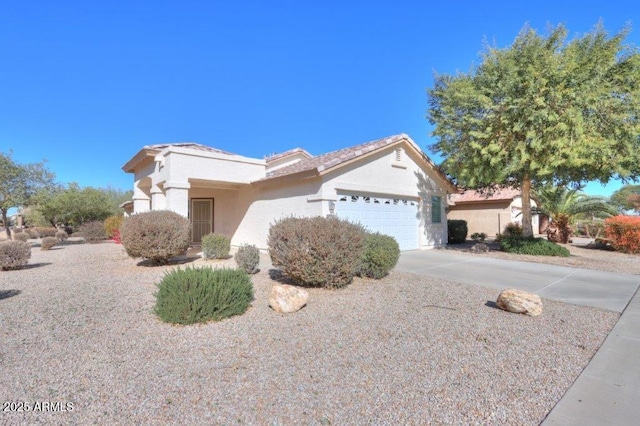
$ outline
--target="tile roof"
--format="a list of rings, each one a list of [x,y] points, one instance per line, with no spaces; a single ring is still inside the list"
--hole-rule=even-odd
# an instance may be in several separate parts
[[[389,137],[372,141],[354,146],[331,152],[304,160],[295,163],[267,173],[267,176],[260,180],[265,180],[273,178],[297,173],[307,171],[317,170],[319,172],[323,171],[355,158],[408,138],[406,134],[400,134]]]
[[[229,155],[237,155],[232,153],[214,148],[193,142],[179,142],[177,143],[169,143],[149,145],[144,146],[143,149],[155,150],[160,151],[168,147],[176,147],[187,148],[201,151],[210,152]]]
[[[301,148],[295,148],[281,153],[277,153],[265,156],[265,161],[268,163],[272,162],[292,154],[301,153],[306,156],[310,158],[313,157],[310,153],[305,150]]]
[[[466,190],[460,193],[450,195],[450,200],[457,204],[459,203],[482,202],[488,202],[499,201],[512,200],[516,197],[521,195],[521,191],[519,189],[500,187],[502,188],[496,188],[491,191],[487,190],[482,191],[476,190]]]

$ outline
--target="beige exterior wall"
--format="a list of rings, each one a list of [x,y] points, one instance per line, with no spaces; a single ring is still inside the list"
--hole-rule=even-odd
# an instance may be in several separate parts
[[[513,201],[505,200],[490,202],[481,202],[458,204],[451,206],[448,215],[448,219],[459,219],[467,221],[468,231],[468,237],[474,233],[480,233],[484,232],[489,237],[495,237],[497,233],[502,233],[506,225],[511,222],[522,223],[521,207],[522,203],[521,197],[516,197]],[[532,222],[534,233],[538,233],[538,215],[533,215]],[[532,207],[536,206],[535,200],[531,200]]]
[[[505,225],[511,221],[510,201],[502,201],[504,202],[484,203],[475,203],[463,204],[450,207],[448,215],[448,219],[457,219],[467,221],[468,231],[468,237],[475,232],[480,233],[484,232],[489,237],[495,237],[496,234],[501,232]]]

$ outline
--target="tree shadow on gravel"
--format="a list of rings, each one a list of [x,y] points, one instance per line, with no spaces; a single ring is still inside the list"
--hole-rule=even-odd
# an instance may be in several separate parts
[[[146,259],[141,261],[136,264],[137,266],[148,267],[168,266],[177,265],[184,265],[182,264],[192,263],[200,258],[200,256],[181,256],[170,259],[168,263],[160,265],[155,263],[150,260]]]
[[[36,263],[28,264],[16,270],[18,270],[33,269],[50,265],[53,263],[49,262],[38,262],[40,263]]]
[[[10,290],[0,290],[0,300],[7,299],[14,296],[21,294],[22,291],[20,290],[16,290],[12,289]]]

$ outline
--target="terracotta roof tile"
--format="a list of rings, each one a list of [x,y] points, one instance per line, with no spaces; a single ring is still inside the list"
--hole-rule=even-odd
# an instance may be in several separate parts
[[[482,202],[512,200],[516,197],[521,195],[521,191],[519,189],[507,188],[498,188],[491,191],[467,190],[457,194],[451,194],[450,200],[457,204],[459,203]]]
[[[303,149],[298,147],[281,153],[277,153],[265,156],[265,161],[268,163],[272,162],[292,154],[301,153],[310,158],[313,157],[310,153]]]
[[[210,152],[229,155],[237,155],[232,153],[214,148],[193,142],[180,142],[176,143],[169,143],[161,144],[147,145],[142,148],[147,149],[160,151],[168,147],[176,147],[187,148],[201,151]]]
[[[260,180],[265,180],[273,178],[306,171],[311,171],[315,169],[319,172],[329,169],[352,159],[386,146],[397,142],[408,137],[404,134],[400,134],[389,137],[338,150],[297,162],[293,164],[267,173],[267,176]]]

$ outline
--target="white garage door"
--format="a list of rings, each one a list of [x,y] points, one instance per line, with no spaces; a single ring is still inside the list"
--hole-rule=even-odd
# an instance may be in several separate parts
[[[419,232],[418,207],[417,201],[406,199],[392,199],[355,195],[339,195],[336,211],[338,217],[363,224],[369,231],[378,232],[395,237],[401,250],[410,250],[419,248],[418,236]]]

